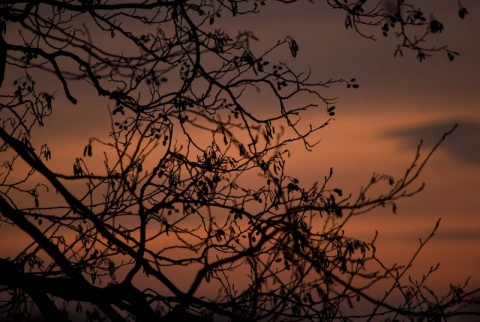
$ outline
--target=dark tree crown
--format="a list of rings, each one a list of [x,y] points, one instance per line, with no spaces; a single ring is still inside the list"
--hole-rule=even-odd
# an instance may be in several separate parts
[[[421,144],[413,161],[400,179],[387,175],[374,175],[355,197],[332,184],[333,169],[321,180],[309,186],[286,172],[290,144],[298,141],[309,151],[316,145],[315,134],[328,125],[336,113],[336,101],[324,94],[331,85],[359,89],[357,79],[311,80],[309,72],[290,69],[289,64],[303,47],[289,34],[261,53],[254,44],[259,41],[254,32],[241,30],[235,36],[221,29],[218,22],[269,10],[267,1],[247,0],[211,1],[3,0],[0,8],[0,152],[4,161],[0,176],[0,230],[13,230],[32,242],[10,258],[0,254],[1,318],[10,321],[30,321],[41,315],[45,321],[67,321],[80,317],[89,321],[173,321],[177,320],[284,321],[385,320],[434,320],[470,313],[471,304],[478,303],[478,290],[466,291],[466,285],[453,286],[447,295],[437,295],[407,277],[410,266],[385,266],[376,255],[375,240],[364,241],[344,235],[343,229],[352,219],[381,206],[396,211],[396,201],[417,194],[424,186],[417,183],[418,176],[441,142],[454,130],[447,131],[431,151],[421,154]],[[329,7],[345,12],[345,26],[368,38],[375,35],[397,37],[396,56],[412,51],[421,62],[434,53],[445,53],[450,61],[458,54],[447,47],[430,47],[430,37],[442,32],[445,25],[415,6],[415,1],[327,0]],[[104,137],[90,136],[67,168],[51,166],[56,153],[37,137],[38,130],[56,116],[64,97],[81,108],[86,96],[96,97],[98,113],[109,112]],[[370,291],[378,285],[388,285],[383,298],[375,298]],[[267,97],[272,105],[261,111],[252,101]],[[389,187],[379,195],[371,190],[382,183]],[[464,19],[469,11],[459,3],[459,16]],[[370,308],[365,315],[354,310],[359,306]],[[315,121],[308,116],[316,110],[322,116]],[[296,1],[279,0],[294,9]],[[433,236],[437,226],[418,250]],[[181,282],[177,276],[189,272]]]

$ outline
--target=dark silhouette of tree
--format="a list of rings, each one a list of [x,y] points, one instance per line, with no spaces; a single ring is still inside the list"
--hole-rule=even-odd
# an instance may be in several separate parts
[[[9,321],[30,321],[42,316],[45,321],[85,320],[90,321],[173,321],[177,320],[290,321],[370,320],[374,319],[439,321],[450,316],[475,313],[470,306],[479,302],[478,290],[466,291],[465,285],[453,286],[448,294],[440,296],[423,287],[426,279],[416,283],[407,279],[410,266],[385,266],[375,254],[375,240],[363,241],[343,235],[343,228],[355,217],[378,207],[396,208],[395,201],[411,196],[423,189],[416,179],[431,156],[450,131],[428,153],[418,153],[401,178],[375,174],[356,198],[331,184],[332,171],[321,181],[307,187],[285,172],[289,144],[298,141],[308,150],[316,145],[313,134],[328,125],[335,112],[335,102],[322,95],[323,89],[337,84],[358,89],[355,79],[312,81],[306,72],[297,72],[274,57],[286,53],[292,60],[302,48],[289,36],[262,53],[252,46],[258,40],[253,32],[241,31],[235,37],[219,25],[224,20],[268,10],[267,1],[206,1],[2,0],[0,7],[1,156],[4,161],[0,177],[0,229],[16,231],[20,239],[30,238],[31,243],[13,256],[0,258],[1,317]],[[445,53],[451,61],[457,54],[447,47],[429,47],[428,36],[443,31],[443,24],[414,6],[414,1],[328,0],[330,7],[346,12],[345,25],[366,37],[365,30],[398,37],[397,56],[412,50],[421,61],[434,53]],[[107,136],[87,139],[83,154],[72,155],[73,170],[57,170],[48,164],[56,153],[34,135],[61,107],[54,102],[63,96],[76,105],[86,93],[98,95],[98,110],[108,109],[112,122],[104,124]],[[252,99],[267,97],[273,106],[263,112],[252,108]],[[301,117],[314,108],[324,110],[325,119],[309,122]],[[390,187],[378,195],[371,191],[381,182]],[[371,291],[379,284],[385,291],[379,299]],[[469,12],[459,3],[459,15],[463,19]],[[310,103],[300,104],[301,97],[308,97]],[[433,235],[421,243],[418,252]],[[293,7],[295,1],[283,1]]]

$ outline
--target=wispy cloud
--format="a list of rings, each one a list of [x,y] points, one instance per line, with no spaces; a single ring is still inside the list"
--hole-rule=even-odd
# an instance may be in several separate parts
[[[421,138],[426,146],[431,146],[437,142],[445,132],[451,129],[455,123],[458,123],[458,127],[451,136],[445,141],[441,147],[442,151],[446,152],[460,161],[469,163],[480,164],[480,121],[463,120],[457,121],[446,120],[444,121],[427,123],[417,126],[393,129],[383,133],[387,137],[392,137],[397,138],[403,141],[405,149],[415,149],[418,145]]]

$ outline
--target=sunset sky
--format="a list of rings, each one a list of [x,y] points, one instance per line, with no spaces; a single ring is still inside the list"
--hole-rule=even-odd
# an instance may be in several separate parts
[[[344,13],[333,11],[322,3],[313,5],[305,1],[294,5],[275,4],[269,1],[261,13],[233,19],[229,17],[219,22],[235,34],[237,30],[252,30],[261,41],[252,48],[264,49],[289,36],[295,38],[299,46],[298,56],[293,60],[287,51],[282,53],[297,70],[312,71],[312,79],[325,80],[332,78],[357,79],[360,89],[348,89],[343,85],[337,85],[322,92],[327,97],[337,97],[335,120],[315,137],[321,140],[311,153],[294,146],[288,165],[290,175],[299,178],[304,185],[322,180],[332,166],[334,170],[334,184],[355,196],[361,187],[368,183],[373,173],[387,173],[400,178],[413,159],[420,139],[425,139],[423,152],[425,156],[435,142],[456,123],[460,126],[437,151],[419,179],[427,184],[425,190],[415,197],[401,201],[396,216],[388,208],[356,219],[349,232],[354,236],[369,239],[379,230],[379,251],[387,263],[404,262],[414,253],[420,238],[425,239],[441,216],[440,228],[435,237],[422,252],[413,271],[420,276],[439,261],[440,270],[430,280],[442,290],[448,289],[448,283],[459,284],[472,275],[472,284],[480,287],[480,163],[480,1],[472,0],[462,2],[470,13],[464,20],[458,18],[458,5],[456,0],[415,1],[434,10],[436,18],[444,23],[445,30],[432,38],[434,43],[445,44],[461,54],[451,63],[443,52],[421,63],[416,60],[415,53],[405,52],[404,58],[394,57],[396,43],[393,35],[386,39],[380,34],[377,41],[366,39],[344,27]],[[72,160],[81,153],[89,137],[108,134],[108,118],[105,101],[99,103],[96,96],[80,95],[78,106],[71,105],[59,90],[56,96],[55,118],[49,119],[46,128],[39,129],[36,143],[47,142],[55,155],[51,165],[72,164]],[[249,106],[268,113],[269,106],[260,101],[253,101]],[[0,253],[8,252],[5,245],[0,245]],[[323,110],[317,114],[319,118],[326,116]],[[365,29],[367,35],[373,31]]]
[[[438,218],[442,218],[439,231],[425,249],[417,262],[419,276],[438,261],[442,262],[439,271],[431,280],[441,288],[448,288],[448,282],[459,283],[471,275],[476,285],[480,284],[480,163],[480,44],[480,2],[464,1],[471,14],[464,20],[457,19],[457,1],[436,1],[437,7],[431,8],[432,1],[423,1],[425,7],[435,9],[435,17],[445,24],[444,33],[435,36],[435,40],[459,52],[460,56],[451,63],[443,53],[419,63],[412,52],[401,58],[393,58],[395,39],[379,37],[375,43],[343,28],[343,14],[336,14],[322,6],[304,5],[294,11],[286,6],[279,6],[270,12],[267,19],[257,22],[254,26],[261,40],[268,40],[268,30],[291,35],[298,41],[300,49],[297,59],[306,66],[311,66],[314,76],[326,79],[330,77],[357,78],[361,88],[355,91],[337,87],[332,90],[338,98],[336,120],[322,132],[320,145],[311,153],[301,153],[301,158],[295,160],[295,170],[306,181],[317,175],[321,179],[329,165],[333,166],[335,171],[334,180],[353,193],[368,182],[372,173],[387,173],[400,176],[412,160],[420,139],[425,139],[424,152],[457,122],[458,127],[436,153],[420,179],[426,182],[426,189],[420,194],[399,204],[398,215],[392,215],[389,211],[379,212],[359,220],[358,233],[366,237],[377,229],[380,233],[380,241],[385,245],[379,250],[391,263],[411,256],[420,239],[426,238]]]
[[[425,239],[441,216],[440,229],[421,254],[415,265],[417,277],[425,273],[433,265],[441,261],[440,269],[430,282],[444,291],[450,283],[462,283],[469,275],[476,284],[480,285],[480,197],[480,73],[480,2],[467,1],[463,3],[470,13],[464,21],[458,18],[458,5],[456,1],[441,0],[432,6],[432,1],[420,1],[419,7],[433,10],[437,19],[444,23],[446,30],[432,38],[434,44],[445,44],[461,54],[451,63],[443,52],[421,63],[416,60],[415,53],[406,52],[403,58],[394,57],[396,40],[378,35],[378,41],[369,40],[344,27],[344,14],[329,9],[323,4],[274,5],[268,2],[265,11],[256,17],[249,16],[230,27],[234,28],[254,30],[261,43],[272,44],[288,35],[293,36],[299,44],[299,53],[295,60],[289,61],[299,68],[312,68],[312,79],[346,78],[356,77],[360,89],[354,90],[339,86],[325,90],[324,95],[338,98],[335,120],[319,134],[321,141],[312,153],[300,150],[290,160],[290,170],[305,183],[314,180],[322,180],[331,165],[334,169],[334,183],[354,194],[369,181],[372,173],[384,173],[401,176],[414,157],[419,141],[424,140],[424,154],[457,122],[460,126],[439,149],[419,179],[427,183],[425,190],[415,197],[400,202],[397,216],[387,210],[359,218],[354,234],[369,239],[377,229],[380,233],[380,252],[390,263],[404,261],[412,255],[419,242],[419,238]],[[368,35],[372,30],[365,29]]]

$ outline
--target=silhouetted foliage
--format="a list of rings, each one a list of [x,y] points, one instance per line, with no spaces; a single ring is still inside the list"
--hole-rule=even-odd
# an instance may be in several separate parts
[[[41,315],[45,321],[85,320],[89,321],[262,320],[316,321],[381,319],[438,321],[445,317],[468,313],[469,305],[479,302],[478,291],[465,291],[464,285],[453,286],[448,294],[438,296],[424,287],[424,280],[417,282],[406,280],[410,266],[385,266],[376,255],[375,240],[363,241],[344,235],[343,229],[352,218],[378,207],[396,208],[395,201],[417,194],[424,186],[415,184],[419,174],[447,133],[423,158],[419,151],[402,178],[375,174],[356,198],[330,183],[333,171],[317,183],[306,185],[285,172],[289,145],[298,140],[308,150],[317,144],[311,135],[328,125],[335,112],[335,101],[324,97],[321,90],[338,83],[356,90],[357,79],[314,81],[275,58],[277,54],[286,54],[292,60],[303,47],[288,35],[263,53],[251,45],[259,40],[252,31],[242,31],[233,37],[220,22],[268,10],[268,1],[213,1],[3,0],[0,4],[1,146],[2,163],[0,197],[1,231],[16,230],[19,239],[30,237],[31,243],[13,256],[0,258],[1,317],[10,321],[30,321]],[[444,24],[415,7],[414,1],[328,0],[330,7],[346,12],[345,25],[365,37],[364,30],[375,30],[386,36],[394,33],[399,40],[395,55],[411,49],[421,61],[434,52],[445,52],[451,61],[457,53],[445,47],[428,47],[428,36],[443,31]],[[112,122],[104,124],[108,137],[90,137],[66,169],[50,166],[56,154],[35,135],[63,107],[54,103],[64,96],[73,104],[82,103],[83,95],[97,95],[98,110],[108,109]],[[259,112],[251,102],[259,97],[271,98],[272,108]],[[319,108],[326,116],[321,120],[311,120],[306,113]],[[376,299],[370,291],[377,285],[386,285],[384,296]],[[381,182],[390,187],[379,196],[370,191]],[[459,17],[464,18],[469,12],[459,3]],[[309,103],[299,104],[301,97],[308,97]],[[296,1],[281,1],[293,7]]]

